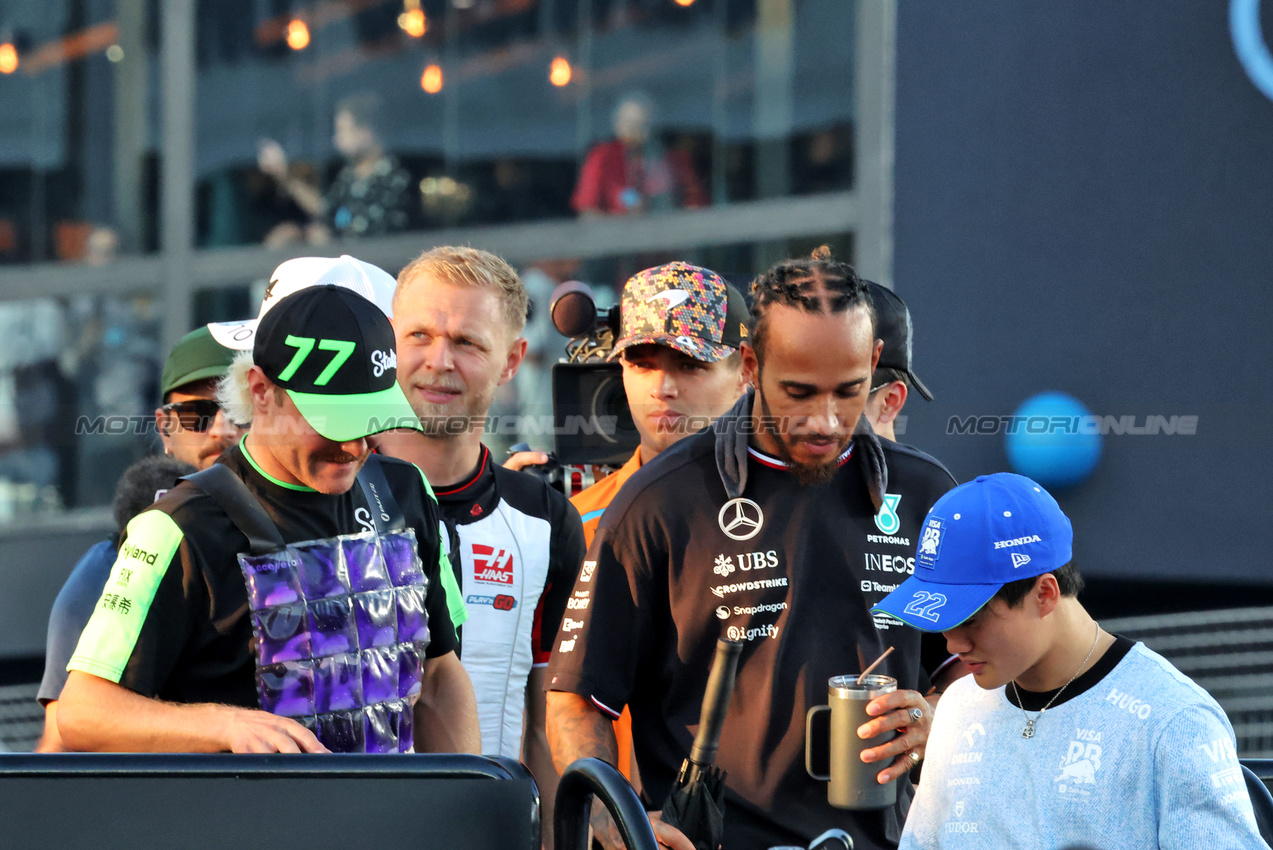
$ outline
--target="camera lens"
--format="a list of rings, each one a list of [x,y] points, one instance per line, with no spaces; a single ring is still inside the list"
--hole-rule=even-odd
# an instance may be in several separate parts
[[[621,376],[617,375],[609,375],[598,384],[591,400],[591,415],[600,426],[599,433],[609,443],[631,443],[634,438],[639,439],[627,401]]]

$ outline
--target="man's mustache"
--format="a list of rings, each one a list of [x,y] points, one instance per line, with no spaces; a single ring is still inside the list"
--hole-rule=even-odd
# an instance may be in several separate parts
[[[361,459],[362,455],[354,455],[343,451],[330,453],[317,453],[313,456],[317,461],[338,464],[344,464],[356,462]]]

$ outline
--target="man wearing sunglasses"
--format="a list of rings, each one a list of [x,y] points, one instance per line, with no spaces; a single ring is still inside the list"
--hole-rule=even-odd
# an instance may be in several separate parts
[[[191,332],[181,339],[170,354],[161,377],[162,405],[155,410],[156,425],[166,455],[203,469],[211,465],[221,453],[235,444],[243,433],[221,411],[215,399],[216,386],[226,372],[235,352],[217,343],[206,326]]]
[[[203,469],[213,464],[221,453],[236,443],[242,432],[222,412],[215,398],[216,385],[225,375],[235,352],[217,343],[205,325],[183,337],[171,351],[161,375],[162,405],[155,410],[155,420],[166,457]],[[102,592],[117,555],[119,533],[92,546],[76,564],[55,601],[48,625],[45,672],[36,698],[45,707],[45,728],[36,751],[53,752],[64,750],[56,725],[58,698],[67,678],[66,666],[79,637]],[[151,489],[152,494],[175,483],[176,474],[168,481]],[[140,504],[127,518],[144,506]]]

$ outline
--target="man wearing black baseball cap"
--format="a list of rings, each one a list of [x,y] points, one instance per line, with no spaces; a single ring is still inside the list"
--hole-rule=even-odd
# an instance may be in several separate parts
[[[914,387],[925,399],[931,401],[934,396],[913,372],[913,325],[907,305],[891,290],[874,282],[864,281],[870,294],[876,317],[876,337],[884,341],[879,360],[874,372],[865,414],[876,434],[889,440],[896,441],[895,423],[907,400],[910,387]]]
[[[1145,645],[1105,632],[1077,600],[1084,583],[1074,565],[1072,525],[1052,496],[1033,480],[1014,474],[983,475],[948,492],[929,510],[918,536],[914,574],[871,609],[924,632],[941,632],[972,673],[946,690],[929,736],[922,782],[907,817],[900,848],[1111,846],[1152,850],[1162,847],[1263,848],[1236,754],[1234,733],[1223,710],[1209,694]]]
[[[419,426],[396,382],[393,329],[377,305],[340,286],[305,287],[275,304],[258,326],[248,378],[254,419],[245,439],[213,466],[179,485],[130,522],[105,590],[70,663],[57,723],[65,743],[74,750],[320,752],[479,751],[472,687],[454,652],[463,606],[449,570],[440,570],[439,514],[427,482],[413,465],[370,455],[366,437],[383,430]]]

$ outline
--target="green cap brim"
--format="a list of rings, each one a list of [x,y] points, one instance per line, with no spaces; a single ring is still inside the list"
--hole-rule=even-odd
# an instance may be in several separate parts
[[[330,395],[285,390],[305,420],[319,435],[336,442],[347,442],[385,431],[399,429],[424,430],[399,385],[395,382],[391,387],[375,392],[351,395]]]
[[[207,380],[224,378],[229,368],[225,365],[216,365],[194,370],[188,374],[171,378],[172,384],[161,387],[161,394],[165,395],[170,392],[179,390],[186,385]]]

